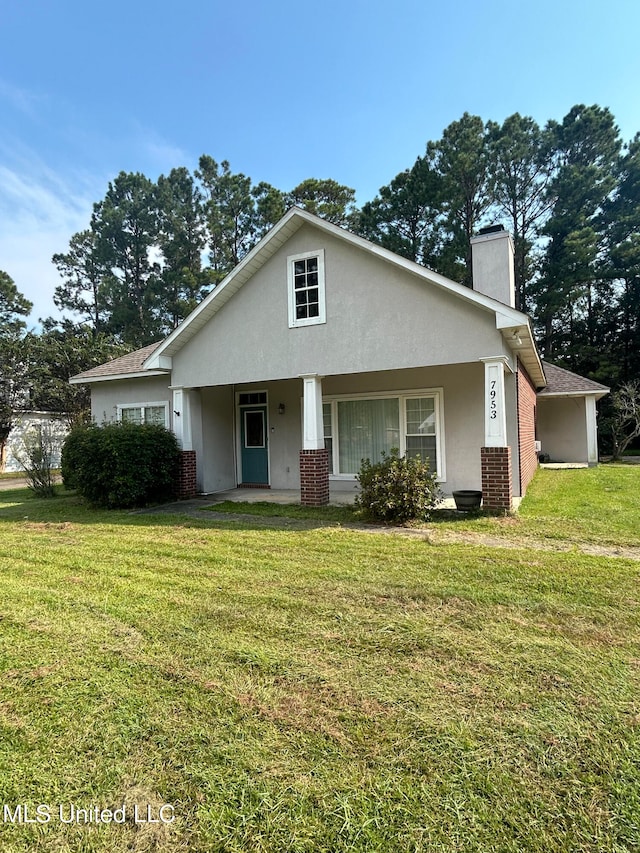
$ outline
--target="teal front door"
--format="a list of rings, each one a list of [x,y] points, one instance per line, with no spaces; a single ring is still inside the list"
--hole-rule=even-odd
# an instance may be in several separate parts
[[[251,408],[240,408],[241,445],[242,482],[248,484],[269,485],[267,434],[267,406],[253,406]]]

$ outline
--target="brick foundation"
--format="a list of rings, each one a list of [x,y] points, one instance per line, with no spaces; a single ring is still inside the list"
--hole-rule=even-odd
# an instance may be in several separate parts
[[[316,450],[300,450],[300,459],[301,504],[307,506],[326,506],[329,502],[329,457],[327,448]]]
[[[538,467],[538,459],[535,446],[536,391],[528,375],[519,362],[517,376],[517,401],[518,423],[519,460],[520,470],[520,495],[524,496],[527,487]]]
[[[511,447],[481,447],[482,486],[483,504],[484,509],[511,510],[513,494],[512,483]]]
[[[197,489],[196,484],[196,452],[192,450],[190,451],[182,451],[180,456],[179,463],[176,486],[176,496],[180,499],[186,499],[194,497]]]

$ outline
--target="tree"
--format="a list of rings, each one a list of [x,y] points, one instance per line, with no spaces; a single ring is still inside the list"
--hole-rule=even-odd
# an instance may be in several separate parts
[[[612,419],[613,455],[614,459],[619,459],[631,442],[640,436],[640,380],[624,383],[612,396],[612,403],[613,415]]]
[[[0,269],[0,337],[22,331],[26,326],[25,321],[20,318],[28,316],[33,307],[32,303],[19,292],[12,278],[5,272]]]
[[[598,353],[605,346],[603,335],[611,332],[610,320],[611,288],[608,282],[599,277],[603,225],[601,214],[607,199],[615,185],[615,165],[620,149],[618,130],[610,112],[597,106],[574,106],[561,123],[549,122],[548,127],[553,136],[557,160],[557,170],[548,190],[553,196],[553,210],[542,232],[549,240],[535,292],[538,325],[542,349],[546,357],[564,360],[571,369],[594,375],[598,373]]]
[[[210,272],[202,268],[202,256],[205,246],[205,221],[202,195],[188,170],[182,167],[171,171],[168,176],[160,176],[157,183],[158,247],[162,255],[160,262],[161,298],[160,309],[162,316],[163,333],[169,332],[192,311],[206,294],[212,282]]]
[[[155,203],[155,188],[153,183],[141,173],[121,173],[109,185],[104,200],[95,205],[91,221],[91,229],[95,236],[95,262],[103,272],[102,286],[109,315],[108,331],[132,346],[141,347],[163,337],[160,276],[160,264],[154,258],[158,244],[158,220]]]
[[[202,155],[199,161],[199,168],[196,172],[196,177],[201,181],[205,194],[205,210],[208,231],[207,235],[211,270],[214,283],[220,282],[239,262],[253,246],[257,242],[255,200],[252,194],[251,179],[240,173],[236,174],[231,173],[229,161],[223,160],[220,165],[210,156]]]
[[[640,330],[640,134],[635,135],[618,162],[616,191],[605,202],[603,213],[604,227],[606,236],[605,275],[619,285],[618,298],[619,327],[615,345],[620,379],[625,382],[640,374],[640,349],[638,345]]]
[[[531,308],[528,289],[534,270],[532,253],[541,228],[553,204],[553,197],[549,190],[553,172],[552,141],[550,131],[541,129],[533,119],[516,113],[504,120],[502,125],[492,122],[487,124],[490,167],[490,192],[497,217],[505,217],[514,240],[516,308],[526,312]]]
[[[33,306],[18,290],[12,278],[5,271],[0,271],[0,467],[4,458],[6,443],[13,426],[16,411],[25,406],[28,398],[28,352],[24,334],[26,323],[22,318],[28,316]]]
[[[261,182],[252,189],[251,193],[255,201],[255,233],[256,239],[261,239],[282,217],[286,212],[286,198],[285,194],[267,182]]]
[[[63,414],[70,426],[87,421],[90,416],[90,393],[86,385],[69,385],[69,379],[73,376],[125,353],[130,348],[102,332],[97,333],[87,324],[78,325],[67,319],[60,321],[48,318],[44,322],[41,334],[30,333],[26,342],[29,353],[29,374],[30,404],[33,408]]]
[[[426,155],[431,165],[440,175],[442,184],[442,208],[450,236],[440,250],[438,271],[460,281],[467,286],[472,286],[471,238],[479,226],[490,205],[487,142],[484,124],[481,118],[465,112],[460,120],[452,123],[444,130],[441,140],[428,143]]]
[[[300,207],[339,226],[347,227],[355,210],[355,190],[330,179],[324,179],[307,178],[286,194],[286,200],[287,208],[294,205]]]
[[[55,253],[52,260],[64,282],[55,289],[54,302],[59,309],[72,311],[80,315],[84,321],[88,322],[96,333],[107,327],[109,320],[108,308],[104,285],[104,280],[109,270],[98,260],[96,248],[96,234],[94,230],[88,229],[71,236],[68,253]]]
[[[370,240],[415,262],[423,263],[429,266],[435,262],[438,246],[442,238],[441,231],[442,216],[441,212],[442,198],[441,178],[431,167],[427,158],[418,157],[412,168],[398,174],[388,186],[381,187],[378,196],[371,202],[366,203],[355,220],[358,233]]]

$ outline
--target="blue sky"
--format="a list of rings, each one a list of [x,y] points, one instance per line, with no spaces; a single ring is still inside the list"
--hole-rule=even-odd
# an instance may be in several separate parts
[[[561,119],[575,103],[598,104],[611,108],[626,142],[640,129],[640,1],[542,0],[520,4],[505,0],[324,0],[317,2],[282,0],[173,0],[110,0],[109,4],[75,0],[0,0],[0,265],[35,304],[32,320],[56,313],[51,296],[59,280],[50,255],[66,250],[71,234],[88,226],[92,203],[103,198],[108,182],[121,171],[140,171],[152,178],[181,164],[193,169],[202,153],[230,161],[232,170],[288,190],[307,177],[332,178],[355,188],[359,204],[365,202],[424,151],[425,144],[467,111],[498,122],[516,111],[542,122]]]

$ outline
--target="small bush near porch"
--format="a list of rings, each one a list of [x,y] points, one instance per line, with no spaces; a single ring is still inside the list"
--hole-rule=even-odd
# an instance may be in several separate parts
[[[319,851],[327,853],[413,851],[542,853],[636,851],[640,834],[640,560],[581,553],[593,504],[586,500],[581,521],[578,508],[597,472],[572,472],[555,491],[572,509],[563,540],[576,546],[567,553],[532,545],[514,519],[481,521],[501,526],[505,548],[459,542],[436,545],[423,538],[360,532],[335,526],[282,529],[262,520],[237,522],[90,510],[69,493],[45,502],[18,490],[0,492],[0,797],[3,804],[64,806],[112,808],[128,804],[124,824],[0,824],[0,851],[196,851]],[[609,494],[626,512],[640,486],[640,468],[618,476],[614,468],[602,469]],[[169,825],[133,823],[133,809],[156,816],[162,803],[174,806],[176,820]],[[562,505],[546,499],[542,516],[561,526]],[[534,501],[522,508],[526,525],[536,516]],[[455,526],[476,534],[476,521]]]
[[[440,500],[441,494],[436,473],[430,469],[429,462],[420,458],[400,457],[398,449],[394,448],[388,454],[383,451],[381,460],[372,463],[369,459],[362,460],[361,468],[356,478],[360,487],[360,494],[355,497],[355,506],[371,519],[391,523],[401,524],[408,521],[419,520],[428,520],[431,512]]]

